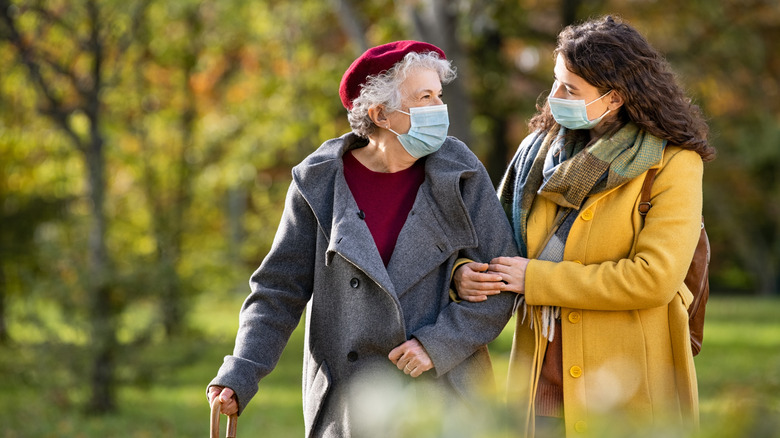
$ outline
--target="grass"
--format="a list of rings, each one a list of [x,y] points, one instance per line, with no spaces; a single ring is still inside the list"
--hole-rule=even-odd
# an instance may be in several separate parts
[[[237,312],[243,296],[220,301],[204,295],[196,308],[191,321],[198,331],[186,339],[168,343],[152,342],[129,349],[120,356],[120,377],[124,383],[117,394],[121,410],[117,414],[95,417],[86,415],[80,410],[89,395],[81,383],[86,379],[83,346],[39,343],[19,344],[0,348],[0,437],[191,437],[204,436],[208,428],[208,408],[205,397],[205,386],[213,376],[224,355],[230,353],[237,324]],[[780,317],[780,300],[716,297],[708,303],[704,347],[696,360],[699,379],[702,437],[780,437]],[[301,407],[301,373],[302,326],[294,334],[277,368],[260,386],[260,391],[239,420],[239,436],[299,437],[303,435]],[[505,377],[513,324],[491,345],[497,379]]]

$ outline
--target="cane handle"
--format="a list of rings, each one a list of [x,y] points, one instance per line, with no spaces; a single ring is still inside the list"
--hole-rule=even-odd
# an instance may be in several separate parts
[[[210,438],[218,438],[220,427],[220,412],[222,403],[218,395],[211,403],[210,432]],[[226,435],[227,438],[236,438],[237,421],[237,414],[228,416]]]

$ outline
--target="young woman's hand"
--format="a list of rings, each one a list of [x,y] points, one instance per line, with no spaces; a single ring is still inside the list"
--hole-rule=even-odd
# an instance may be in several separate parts
[[[501,276],[496,273],[490,272],[487,263],[470,262],[458,267],[455,272],[453,278],[455,289],[459,297],[465,301],[474,302],[479,302],[487,300],[488,296],[497,294],[506,289]]]
[[[525,292],[525,276],[526,270],[529,260],[523,257],[499,257],[492,260],[489,265],[489,271],[498,274],[504,283],[503,290],[514,292],[522,294]]]

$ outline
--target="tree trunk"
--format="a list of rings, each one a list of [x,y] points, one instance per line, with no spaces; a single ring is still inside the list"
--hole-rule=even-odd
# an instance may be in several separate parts
[[[85,153],[85,160],[87,164],[89,197],[91,206],[92,223],[90,227],[88,239],[88,293],[91,298],[92,351],[91,389],[92,395],[87,406],[90,413],[101,414],[114,411],[116,407],[115,390],[115,375],[117,342],[116,337],[116,317],[119,298],[113,296],[110,278],[108,257],[105,239],[107,218],[104,210],[105,192],[105,166],[102,135],[97,130],[97,114],[92,114],[93,125],[91,142]]]
[[[490,133],[491,143],[491,147],[487,152],[487,156],[484,163],[494,187],[498,186],[507,166],[507,159],[508,149],[507,138],[508,122],[506,117],[498,117],[493,120],[492,129]]]
[[[88,252],[89,294],[92,298],[91,318],[92,322],[92,340],[94,344],[92,371],[92,397],[87,406],[91,413],[98,414],[112,412],[116,409],[115,386],[116,353],[117,349],[116,328],[118,309],[122,306],[118,296],[114,296],[109,257],[105,239],[107,227],[107,216],[105,212],[105,191],[106,187],[105,170],[104,138],[100,129],[101,118],[100,97],[103,85],[102,80],[104,54],[100,31],[100,19],[98,5],[93,1],[88,1],[87,6],[90,28],[89,49],[93,57],[92,64],[92,86],[85,96],[85,112],[90,121],[89,142],[84,150],[87,165],[89,197],[91,204],[92,221],[88,238]]]
[[[0,345],[5,345],[9,342],[10,338],[6,321],[7,313],[6,303],[8,291],[8,287],[5,275],[6,257],[10,241],[6,233],[7,228],[4,225],[4,229],[0,231]],[[2,209],[2,206],[5,205],[5,181],[0,178],[0,217],[5,223],[6,219],[5,213]]]
[[[5,345],[9,342],[10,338],[8,331],[6,319],[7,312],[6,305],[7,286],[5,278],[5,265],[2,261],[2,257],[0,257],[0,345]]]
[[[563,26],[567,26],[573,24],[577,21],[578,17],[578,10],[582,0],[563,0],[561,7],[561,18]]]
[[[758,295],[768,297],[777,296],[780,289],[780,275],[776,266],[772,263],[771,258],[764,260],[764,268],[757,270],[756,274],[758,277]]]
[[[357,50],[356,57],[368,50],[368,43],[365,37],[365,28],[364,21],[359,14],[350,0],[331,0],[331,4],[338,19],[342,29],[346,35],[348,35],[355,45]]]

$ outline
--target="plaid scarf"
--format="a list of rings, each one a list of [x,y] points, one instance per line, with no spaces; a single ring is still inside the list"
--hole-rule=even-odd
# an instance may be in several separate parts
[[[539,255],[529,255],[527,245],[527,221],[533,201],[538,194],[560,205],[559,213],[551,233],[556,233],[567,217],[575,216],[588,197],[619,186],[642,174],[661,159],[666,141],[640,130],[634,123],[628,123],[611,137],[599,139],[589,145],[582,143],[565,144],[566,127],[554,128],[546,132],[536,132],[530,135],[522,142],[510,164],[498,189],[499,197],[513,227],[514,236],[521,255],[526,257]],[[550,341],[553,337],[554,322],[559,314],[559,309],[551,306],[542,306],[543,322],[543,333]],[[516,309],[522,305],[524,320],[527,313],[524,296],[519,295],[516,304]],[[561,246],[554,257],[561,261],[563,254]],[[564,245],[568,232],[568,225],[563,236],[558,236]],[[533,329],[533,317],[530,324]]]

